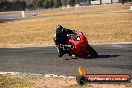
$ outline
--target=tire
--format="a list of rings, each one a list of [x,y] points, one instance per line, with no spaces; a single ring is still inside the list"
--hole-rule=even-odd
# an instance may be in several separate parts
[[[78,84],[80,85],[84,85],[87,81],[87,79],[83,76],[78,76],[76,79]]]
[[[90,54],[92,58],[97,58],[98,57],[98,53],[90,46]]]

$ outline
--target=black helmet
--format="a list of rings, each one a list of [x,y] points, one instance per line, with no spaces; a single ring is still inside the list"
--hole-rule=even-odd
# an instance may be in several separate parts
[[[58,30],[62,30],[64,28],[60,25],[57,25],[56,28]]]

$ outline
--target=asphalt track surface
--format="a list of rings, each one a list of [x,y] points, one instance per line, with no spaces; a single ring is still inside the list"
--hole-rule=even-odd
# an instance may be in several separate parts
[[[88,59],[71,57],[67,55],[65,55],[61,58],[58,57],[56,48],[54,47],[56,46],[47,47],[43,47],[25,48],[0,48],[0,72],[19,72],[28,73],[47,74],[66,75],[74,76],[77,75],[78,69],[78,68],[80,65],[85,69],[87,74],[130,74],[132,77],[132,44],[122,44],[118,45],[116,44],[112,44],[110,45],[97,45],[91,46],[99,53],[99,57],[94,59]]]

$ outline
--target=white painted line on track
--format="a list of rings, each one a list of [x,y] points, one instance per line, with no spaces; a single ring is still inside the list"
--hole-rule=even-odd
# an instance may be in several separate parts
[[[125,48],[123,47],[125,46],[121,45],[114,44],[110,46],[121,48]]]

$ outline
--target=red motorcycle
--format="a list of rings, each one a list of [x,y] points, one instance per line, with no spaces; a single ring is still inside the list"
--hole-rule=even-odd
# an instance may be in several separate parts
[[[55,42],[57,46],[56,47],[58,51],[58,56],[61,57],[65,54],[67,54],[65,53],[69,54],[69,56],[75,55],[77,57],[86,58],[90,58],[88,57],[93,58],[97,58],[98,57],[98,53],[88,44],[88,40],[87,39],[82,32],[81,33],[69,34],[66,36],[68,37],[67,44],[65,45],[59,44],[59,46],[56,42],[56,38],[54,38],[54,42]]]

